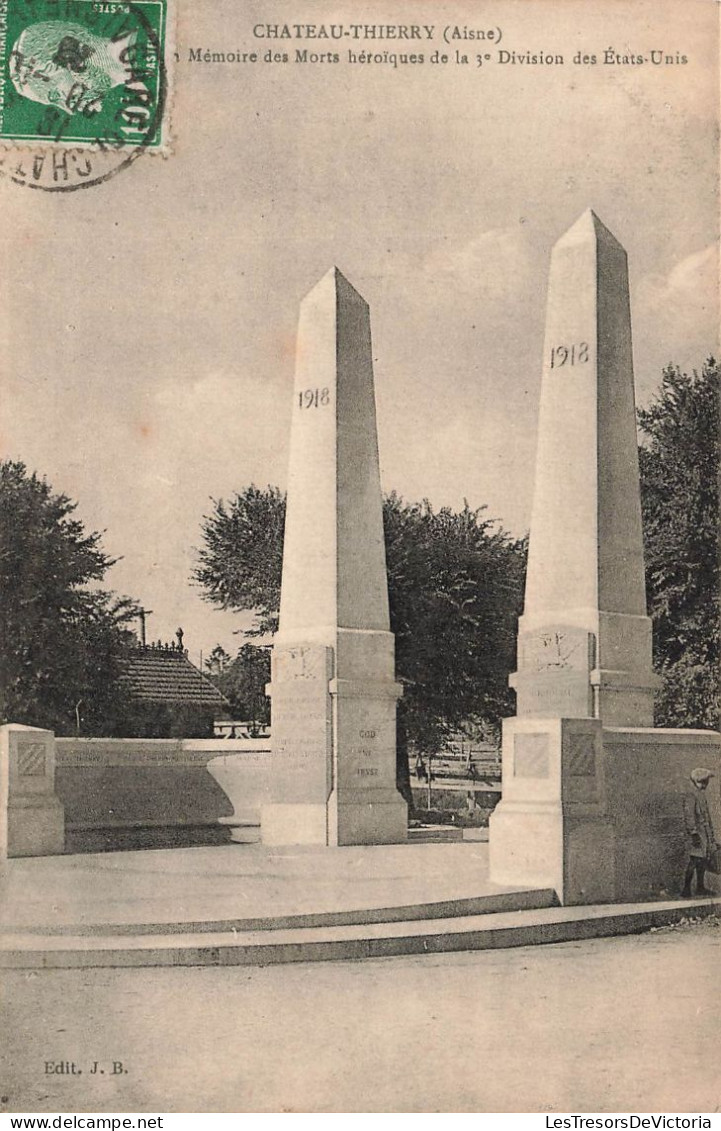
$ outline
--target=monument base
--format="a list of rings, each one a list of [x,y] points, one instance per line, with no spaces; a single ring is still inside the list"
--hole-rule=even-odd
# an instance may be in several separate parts
[[[503,798],[490,819],[490,879],[497,884],[553,887],[563,905],[676,897],[681,891],[689,853],[683,817],[683,795],[690,787],[690,770],[702,765],[721,777],[721,735],[715,732],[601,726],[599,719],[513,719],[503,722]],[[715,830],[721,830],[721,808],[717,789],[706,791]],[[707,876],[708,887],[719,888],[719,877]]]
[[[565,817],[561,803],[501,802],[491,818],[491,874],[493,883],[520,886],[553,888],[564,906],[608,902],[613,898],[614,872],[614,842],[612,825],[603,817]]]
[[[18,797],[10,806],[7,813],[8,831],[7,856],[13,858],[62,854],[64,850],[65,835],[64,818],[64,808],[56,797]]]
[[[402,843],[407,840],[408,813],[406,802],[393,790],[387,797],[362,801],[339,799],[335,793],[331,796],[328,806],[328,843],[335,845],[365,845]]]
[[[601,722],[593,719],[516,718],[503,721],[503,798],[490,819],[490,875],[492,882],[524,886],[553,887],[563,905],[608,902],[614,898],[614,850],[613,827],[606,808]]]
[[[267,689],[272,698],[270,796],[261,813],[261,840],[264,845],[299,844],[357,845],[401,843],[407,839],[407,804],[396,789],[396,704],[403,687],[394,681],[394,639],[388,631],[347,629],[331,626],[320,633],[328,643],[303,643],[285,638],[274,646],[271,683]]]
[[[407,840],[407,805],[398,793],[369,801],[339,800],[334,793],[326,805],[281,803],[262,806],[260,838],[265,846],[298,845],[318,845],[341,846],[386,844],[402,843]]]
[[[272,803],[261,806],[261,842],[267,846],[296,845],[326,845],[328,841],[328,826],[326,804],[286,803]]]
[[[55,792],[55,737],[53,731],[11,723],[0,726],[0,858],[49,855],[64,853],[65,828],[64,809]]]

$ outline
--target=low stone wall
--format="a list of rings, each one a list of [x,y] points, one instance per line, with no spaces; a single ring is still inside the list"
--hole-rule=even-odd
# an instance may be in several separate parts
[[[236,776],[243,799],[244,823],[251,824],[260,799],[259,765],[266,766],[270,747],[269,739],[202,740],[58,738],[56,742],[56,793],[65,808],[66,825],[72,847],[73,834],[95,830],[214,828],[234,825],[234,806],[207,767],[216,759],[237,764]]]
[[[710,731],[609,728],[603,727],[603,745],[606,762],[606,785],[609,814],[613,822],[615,837],[615,888],[618,901],[679,894],[687,861],[682,805],[682,798],[689,785],[689,773],[696,767],[706,767],[715,773],[706,793],[717,838],[721,839],[721,807],[719,796],[721,777],[721,735]]]

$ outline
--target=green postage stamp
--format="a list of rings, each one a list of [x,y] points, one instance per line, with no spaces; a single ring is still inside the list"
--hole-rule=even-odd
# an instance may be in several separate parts
[[[0,145],[90,147],[97,151],[113,152],[117,158],[162,146],[166,93],[165,46],[167,18],[166,0],[0,0]]]

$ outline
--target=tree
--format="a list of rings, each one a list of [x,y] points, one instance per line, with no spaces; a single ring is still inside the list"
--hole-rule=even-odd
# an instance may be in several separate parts
[[[256,614],[256,623],[247,634],[260,636],[276,630],[280,597],[283,529],[285,517],[285,496],[276,488],[270,486],[264,490],[251,485],[227,504],[222,500],[214,501],[214,512],[203,520],[202,533],[205,544],[199,554],[199,565],[193,576],[203,589],[205,598],[220,609],[251,610]]]
[[[408,739],[420,750],[436,751],[446,737],[471,719],[498,727],[501,719],[513,713],[514,703],[507,679],[514,666],[517,619],[522,607],[526,542],[513,540],[484,516],[485,508],[434,511],[430,503],[408,504],[393,493],[384,501],[384,521],[389,587],[391,630],[395,633],[397,672],[405,687],[400,714]]]
[[[219,689],[228,699],[233,719],[248,723],[251,736],[257,736],[261,729],[269,724],[270,718],[269,700],[265,693],[265,686],[270,680],[270,654],[268,648],[245,643],[239,650],[234,660],[219,644],[214,648],[206,665],[209,674]]]
[[[217,644],[206,659],[204,665],[209,676],[217,684],[226,669],[231,662],[231,655],[219,644]]]
[[[494,724],[514,710],[506,679],[514,664],[516,620],[521,607],[526,543],[515,541],[484,517],[483,508],[434,511],[430,503],[408,504],[394,494],[384,500],[384,524],[387,560],[391,629],[396,635],[397,674],[406,691],[399,707],[399,747],[404,751],[409,740],[422,750],[436,750],[444,737],[470,717]],[[202,523],[205,542],[194,577],[204,590],[205,599],[220,607],[256,612],[255,634],[275,630],[279,605],[285,497],[274,487],[261,491],[253,485],[236,495],[229,505],[215,501],[213,513]],[[407,760],[402,760],[402,776],[407,777]]]
[[[80,722],[84,733],[111,733],[128,700],[120,682],[122,652],[130,637],[126,623],[139,613],[135,602],[97,587],[114,561],[102,551],[100,533],[87,533],[80,521],[72,517],[77,506],[64,495],[54,494],[46,481],[28,473],[22,462],[5,461],[0,464],[0,705],[3,720],[51,728],[61,734],[76,733]]]
[[[718,727],[721,710],[719,695],[720,611],[719,602],[719,364],[709,357],[701,372],[688,375],[671,364],[664,370],[660,392],[649,408],[639,410],[638,419],[644,436],[639,455],[640,463],[648,606],[653,619],[655,667],[665,682],[656,702],[656,720],[659,725],[691,727]]]

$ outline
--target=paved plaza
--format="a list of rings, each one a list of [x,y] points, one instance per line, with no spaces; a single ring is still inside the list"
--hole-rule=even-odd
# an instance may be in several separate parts
[[[259,844],[28,858],[8,861],[4,878],[0,926],[52,927],[68,924],[129,923],[174,923],[180,921],[225,920],[378,907],[485,896],[516,890],[508,885],[500,887],[489,882],[487,843],[461,843],[346,847],[333,852],[294,846],[267,851]]]

